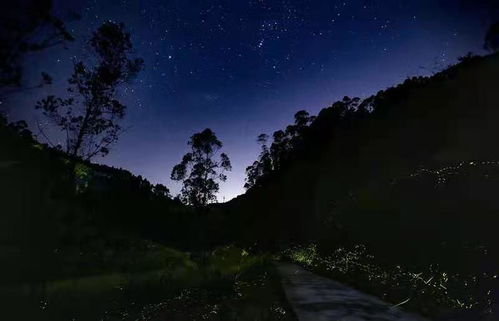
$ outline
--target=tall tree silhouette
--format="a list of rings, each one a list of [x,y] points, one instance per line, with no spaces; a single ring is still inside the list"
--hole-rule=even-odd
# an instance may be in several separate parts
[[[183,187],[181,191],[181,198],[183,202],[197,207],[201,207],[217,200],[215,194],[219,191],[219,181],[224,182],[226,179],[225,171],[230,171],[232,167],[228,157],[225,153],[221,153],[218,161],[213,160],[222,147],[222,144],[211,129],[206,129],[201,132],[192,135],[188,143],[192,150],[183,156],[182,162],[174,166],[171,175],[171,179],[178,181],[183,181]]]
[[[153,186],[152,191],[153,195],[157,197],[166,197],[170,198],[170,191],[167,187],[162,184],[155,184],[157,185]]]
[[[4,1],[0,6],[0,87],[17,87],[21,86],[23,70],[22,65],[22,59],[27,53],[35,52],[73,40],[72,35],[66,30],[63,22],[51,14],[52,8],[52,0],[19,0],[17,1]],[[43,73],[41,81],[35,88],[50,82],[50,78],[47,73]]]
[[[141,69],[143,64],[142,59],[134,59],[128,58],[132,48],[129,33],[125,31],[124,25],[111,22],[106,22],[93,33],[90,44],[96,54],[98,61],[94,67],[87,66],[83,61],[75,62],[72,74],[68,81],[70,85],[68,89],[72,97],[67,98],[61,98],[51,95],[39,101],[36,106],[48,118],[66,134],[66,152],[73,157],[78,157],[88,160],[97,155],[107,155],[112,144],[116,142],[123,130],[118,122],[125,116],[126,106],[116,99],[116,95],[118,87],[134,78]]]
[[[267,145],[268,138],[268,134],[261,134],[257,137],[257,141],[261,146],[261,151],[258,160],[254,161],[254,163],[246,168],[246,173],[247,175],[244,187],[246,189],[250,189],[261,184],[263,178],[270,174],[273,169],[272,159],[271,156],[270,151]]]
[[[303,142],[303,138],[310,125],[315,120],[315,116],[310,116],[308,112],[304,110],[299,110],[294,116],[295,120],[294,124],[288,125],[285,130],[279,130],[273,133],[273,141],[270,147],[267,146],[268,135],[262,133],[258,136],[257,141],[261,146],[261,152],[258,159],[251,165],[246,168],[246,181],[244,186],[247,190],[260,185],[270,176],[272,172],[277,171],[283,167],[287,161],[296,156],[296,151],[302,148]]]
[[[499,22],[494,23],[496,24],[491,25],[486,34],[485,39],[484,48],[492,52],[498,52],[499,50]]]

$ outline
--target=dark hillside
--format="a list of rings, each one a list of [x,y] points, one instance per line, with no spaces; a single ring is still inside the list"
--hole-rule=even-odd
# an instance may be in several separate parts
[[[197,215],[189,208],[170,198],[166,186],[152,185],[140,176],[135,176],[128,171],[76,160],[75,173],[71,174],[70,158],[63,153],[38,143],[27,129],[24,122],[9,124],[1,117],[0,132],[0,143],[2,150],[0,157],[0,192],[2,196],[2,214],[0,218],[0,239],[2,246],[1,262],[6,280],[12,282],[28,278],[35,280],[79,274],[89,274],[116,269],[115,265],[107,267],[105,251],[123,251],[142,238],[159,241],[184,248],[199,247],[201,241],[198,237]],[[74,174],[76,186],[70,182]],[[186,239],[184,235],[194,235]]]
[[[146,180],[127,171],[70,158],[67,154],[38,143],[27,129],[24,122],[10,124],[0,116],[0,191],[2,207],[0,218],[0,298],[4,305],[3,315],[10,320],[182,320],[294,320],[283,295],[279,278],[269,255],[251,255],[246,250],[230,246],[218,246],[228,240],[222,238],[222,218],[214,213],[200,212],[171,198],[166,187],[159,185],[152,185]]]
[[[272,173],[262,186],[253,187],[244,195],[230,202],[225,209],[233,214],[244,233],[243,242],[275,245],[308,240],[328,239],[327,244],[358,242],[371,244],[382,252],[397,253],[409,260],[417,258],[417,252],[427,253],[429,248],[441,254],[436,245],[444,242],[449,246],[465,243],[499,244],[493,231],[499,219],[496,211],[499,204],[495,195],[498,186],[496,161],[499,157],[497,145],[499,112],[497,85],[499,81],[499,55],[483,57],[465,56],[459,64],[428,78],[412,78],[397,86],[380,92],[351,108],[341,102],[322,110],[303,135],[303,143],[293,149],[289,160],[281,170]]]
[[[466,56],[456,65],[431,77],[412,78],[397,86],[380,92],[364,101],[347,97],[325,109],[296,137],[288,127],[285,132],[290,138],[286,141],[275,135],[270,151],[264,144],[259,160],[250,167],[248,173],[255,174],[248,192],[222,207],[229,219],[233,238],[245,246],[277,250],[293,248],[286,256],[293,261],[397,304],[403,302],[406,307],[427,315],[433,320],[493,320],[497,315],[497,282],[499,239],[496,229],[499,224],[499,150],[497,146],[499,127],[495,124],[499,119],[499,54],[485,57]],[[285,158],[274,152],[283,147]]]

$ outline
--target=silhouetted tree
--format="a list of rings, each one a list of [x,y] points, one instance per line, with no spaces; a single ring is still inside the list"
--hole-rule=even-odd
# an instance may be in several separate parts
[[[229,158],[225,153],[221,153],[219,162],[213,159],[222,147],[222,144],[211,129],[206,129],[201,132],[194,134],[187,143],[191,147],[191,151],[183,156],[182,162],[174,166],[171,175],[171,179],[178,181],[183,181],[183,187],[181,193],[182,202],[198,207],[204,206],[212,202],[216,201],[216,194],[219,190],[219,185],[218,181],[226,181],[226,176],[223,172],[231,170],[231,164]]]
[[[128,58],[132,48],[129,33],[125,31],[124,25],[111,22],[106,22],[93,33],[90,44],[97,55],[98,62],[94,67],[90,67],[81,61],[75,62],[72,75],[68,81],[70,85],[68,90],[73,96],[69,98],[61,98],[50,95],[37,103],[36,108],[41,109],[44,115],[48,118],[65,133],[66,139],[65,150],[69,155],[87,160],[99,154],[103,156],[108,155],[110,146],[116,141],[123,130],[118,122],[125,116],[126,106],[116,99],[117,88],[122,84],[128,82],[141,70],[143,63],[142,59],[134,59]],[[75,97],[82,99],[77,101]]]
[[[3,1],[0,7],[0,87],[16,87],[21,86],[22,74],[22,59],[27,53],[35,52],[73,40],[72,35],[66,30],[63,22],[51,14],[52,6],[52,0],[19,0],[17,1]],[[40,84],[36,85],[38,87],[51,82],[50,76],[43,72]]]
[[[285,131],[279,130],[273,133],[274,140],[270,148],[270,152],[274,170],[278,170],[291,158],[293,158],[296,150],[300,145],[307,127],[312,123],[315,118],[310,116],[305,110],[300,110],[294,116],[295,120],[294,124],[287,126]]]
[[[270,174],[273,169],[272,159],[270,153],[270,151],[267,145],[268,135],[266,134],[260,134],[257,139],[257,141],[261,146],[261,152],[258,159],[251,165],[246,168],[246,175],[247,173],[246,181],[244,187],[246,189],[250,189],[256,186],[260,185],[263,178]]]
[[[295,156],[297,149],[301,149],[304,134],[309,126],[316,118],[309,115],[308,111],[300,110],[295,115],[295,120],[294,124],[287,126],[285,131],[279,130],[273,133],[273,142],[269,148],[267,145],[268,135],[262,134],[258,136],[257,141],[261,146],[261,152],[258,159],[251,165],[246,168],[247,177],[244,187],[248,189],[261,185],[265,179],[269,177],[273,171],[279,170],[285,163]]]
[[[152,189],[153,194],[157,197],[161,197],[166,198],[164,197],[171,198],[170,191],[167,187],[162,184],[156,184]]]
[[[499,22],[494,23],[496,24],[491,25],[487,32],[485,39],[484,48],[492,52],[498,52],[499,50]]]

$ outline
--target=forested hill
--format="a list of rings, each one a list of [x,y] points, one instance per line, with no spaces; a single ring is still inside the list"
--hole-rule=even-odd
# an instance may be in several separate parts
[[[304,114],[297,113],[296,122],[284,131],[274,133],[274,142],[269,146],[263,143],[261,156],[248,170],[250,187],[247,193],[228,203],[224,209],[236,218],[233,223],[236,231],[243,231],[244,242],[269,246],[309,240],[328,239],[330,244],[362,242],[394,255],[398,252],[412,259],[436,244],[465,242],[493,244],[493,227],[497,226],[499,202],[495,194],[499,187],[499,149],[497,145],[499,112],[499,55],[479,57],[469,55],[460,59],[460,63],[430,77],[415,77],[364,100],[347,97],[320,112],[317,117],[302,121]]]
[[[381,297],[388,296],[391,303],[410,302],[412,308],[426,314],[440,316],[442,311],[474,309],[477,315],[489,310],[498,297],[491,289],[497,288],[499,237],[496,231],[499,221],[499,148],[497,142],[499,135],[499,54],[483,57],[464,56],[460,63],[431,77],[415,77],[364,100],[346,97],[312,117],[305,111],[296,112],[294,124],[273,134],[271,143],[264,134],[257,137],[262,149],[258,158],[247,170],[247,193],[227,203],[195,208],[171,199],[165,186],[155,185],[126,171],[82,161],[35,141],[24,122],[10,124],[0,115],[0,193],[3,197],[4,214],[0,218],[2,282],[40,284],[48,280],[85,277],[94,274],[151,269],[164,264],[151,240],[194,253],[203,261],[209,251],[220,245],[235,245],[245,248],[236,255],[238,267],[247,253],[266,252],[304,264]],[[434,320],[459,320],[453,316]],[[464,320],[481,320],[473,316]]]
[[[183,247],[188,247],[200,243],[196,237],[186,239],[184,235],[191,233],[200,234],[190,230],[190,220],[194,211],[170,197],[168,189],[162,185],[153,185],[143,178],[135,175],[126,170],[95,164],[77,159],[72,160],[67,154],[37,142],[23,121],[9,124],[5,118],[0,116],[0,144],[2,148],[0,155],[0,188],[3,210],[0,220],[0,239],[5,246],[1,260],[4,268],[18,269],[14,263],[25,259],[40,267],[39,259],[45,262],[55,262],[45,253],[52,253],[56,247],[69,253],[81,251],[92,253],[105,250],[103,243],[114,248],[141,237],[163,241]],[[33,256],[32,251],[39,254]]]

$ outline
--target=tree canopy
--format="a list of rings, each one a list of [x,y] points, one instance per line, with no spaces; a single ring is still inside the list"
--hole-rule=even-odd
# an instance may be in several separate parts
[[[20,0],[18,1],[4,1],[0,6],[0,87],[17,87],[21,86],[23,72],[22,59],[28,53],[40,51],[47,48],[65,43],[74,40],[72,35],[67,31],[63,22],[52,14],[52,0]],[[50,82],[50,77],[43,72],[41,82],[37,87]]]
[[[219,182],[224,182],[227,178],[224,172],[232,169],[229,158],[225,153],[221,153],[218,160],[214,160],[218,153],[222,147],[222,143],[216,136],[212,130],[207,128],[201,132],[192,135],[188,143],[191,148],[190,152],[184,155],[182,160],[179,164],[175,165],[171,173],[171,179],[178,181],[182,181],[183,185],[181,192],[181,200],[185,203],[197,207],[201,207],[216,201],[216,194],[219,190]]]
[[[44,115],[60,128],[66,138],[65,150],[71,156],[88,160],[97,155],[106,156],[109,152],[110,148],[118,139],[123,130],[119,123],[125,116],[126,108],[116,97],[118,87],[134,78],[144,65],[142,59],[129,57],[132,50],[130,35],[122,24],[106,22],[95,31],[89,43],[96,55],[98,61],[94,66],[90,66],[82,61],[75,61],[73,69],[73,73],[68,81],[70,97],[62,98],[51,95],[37,102],[36,108],[41,109]]]
[[[303,135],[310,124],[314,121],[315,117],[309,115],[308,111],[302,110],[297,112],[294,116],[295,120],[294,124],[287,126],[285,130],[279,130],[273,133],[273,141],[270,147],[267,144],[269,137],[267,134],[261,134],[257,137],[257,141],[261,146],[261,151],[258,159],[251,165],[246,168],[247,179],[244,186],[247,190],[260,185],[275,172],[282,168],[293,156],[293,150],[299,148],[303,143]]]
[[[494,23],[496,24],[491,25],[486,34],[485,39],[484,48],[492,52],[498,52],[499,50],[499,22]]]

